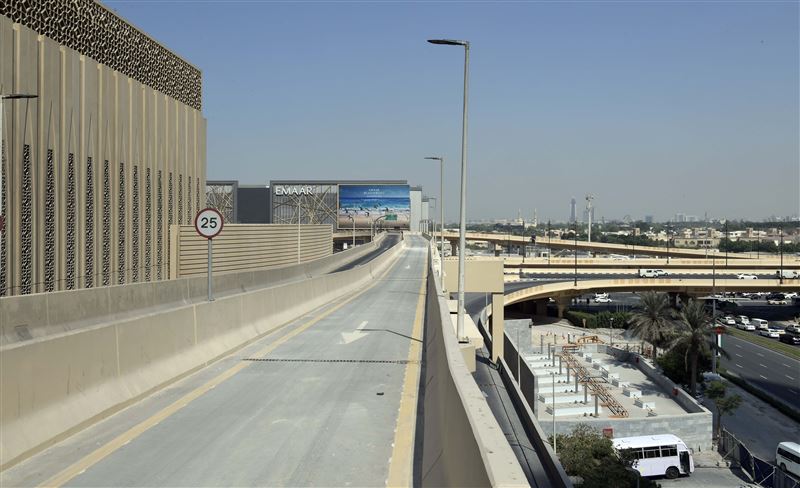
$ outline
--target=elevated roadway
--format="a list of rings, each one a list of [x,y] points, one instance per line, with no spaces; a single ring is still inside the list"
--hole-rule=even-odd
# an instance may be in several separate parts
[[[636,246],[630,246],[622,244],[577,241],[577,246],[574,240],[562,239],[551,239],[537,242],[538,245],[555,249],[577,249],[585,251],[621,254],[630,254],[654,256],[665,256],[684,258],[706,258],[708,254],[707,250],[690,249],[670,247]],[[466,240],[488,242],[500,246],[504,246],[509,244],[516,245],[530,244],[530,237],[512,236],[505,234],[498,234],[467,232]],[[444,238],[452,243],[458,241],[460,235],[456,232],[444,232]],[[748,255],[729,253],[729,259],[741,259],[752,258]],[[435,237],[439,237],[438,232]]]
[[[747,382],[795,410],[800,410],[800,361],[775,351],[728,334],[723,337],[723,348],[730,355],[721,359],[721,363],[728,371],[741,377]],[[511,282],[505,284],[506,305],[544,297],[570,297],[597,292],[628,292],[654,289],[666,291],[710,294],[711,280],[677,276],[669,280],[626,279],[624,274],[609,278],[605,276],[592,278],[582,277],[576,289],[571,278],[542,275],[542,281],[530,282]],[[781,286],[777,280],[735,280],[717,276],[716,291],[800,291],[800,282]],[[468,301],[467,309],[476,314],[484,305],[484,297],[477,296]],[[566,307],[569,301],[559,304]]]
[[[124,411],[2,473],[4,486],[30,486],[44,483],[49,486],[348,486],[412,485],[415,413],[421,361],[426,278],[427,245],[421,237],[409,236],[406,248],[383,276],[358,291],[303,316],[232,355],[161,393]]]

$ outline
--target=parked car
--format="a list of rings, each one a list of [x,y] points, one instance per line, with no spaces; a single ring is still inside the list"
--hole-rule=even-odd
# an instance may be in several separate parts
[[[791,333],[783,333],[785,334],[780,334],[779,338],[780,342],[796,345],[800,345],[800,335]]]
[[[767,300],[767,304],[772,305],[788,305],[788,300],[784,298],[772,298]]]
[[[745,280],[743,279],[751,280],[755,280],[759,278],[755,275],[753,274],[749,274],[741,273],[737,275],[737,279],[740,279]]]
[[[779,338],[781,334],[780,333],[781,331],[777,329],[771,329],[770,328],[763,330],[759,331],[759,335],[767,337],[772,338]]]

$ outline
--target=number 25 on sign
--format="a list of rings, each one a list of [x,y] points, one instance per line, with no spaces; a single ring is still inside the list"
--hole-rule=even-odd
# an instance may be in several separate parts
[[[194,221],[195,230],[201,236],[207,239],[208,247],[208,301],[213,301],[212,272],[212,239],[221,233],[224,223],[223,218],[218,210],[211,208],[207,208],[198,212]]]

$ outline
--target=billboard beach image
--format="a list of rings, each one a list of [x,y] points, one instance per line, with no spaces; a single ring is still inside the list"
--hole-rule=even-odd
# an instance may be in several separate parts
[[[377,221],[376,228],[384,228],[409,230],[411,213],[410,190],[408,185],[339,185],[339,202],[337,216],[337,225],[339,229],[351,229],[354,221],[356,229],[368,229]]]

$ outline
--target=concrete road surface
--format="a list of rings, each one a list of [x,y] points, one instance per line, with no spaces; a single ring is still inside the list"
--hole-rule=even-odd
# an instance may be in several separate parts
[[[787,356],[764,347],[731,335],[723,335],[723,349],[729,353],[729,358],[721,357],[721,362],[728,371],[741,377],[751,384],[791,407],[800,411],[800,362]]]
[[[401,485],[411,483],[416,402],[419,375],[427,250],[422,238],[408,237],[408,247],[383,277],[367,288],[317,310],[172,387],[167,391],[128,409],[3,473],[3,486],[28,486],[54,480],[56,485],[109,487],[114,486],[384,486],[388,480]],[[399,424],[412,426],[394,432]]]

